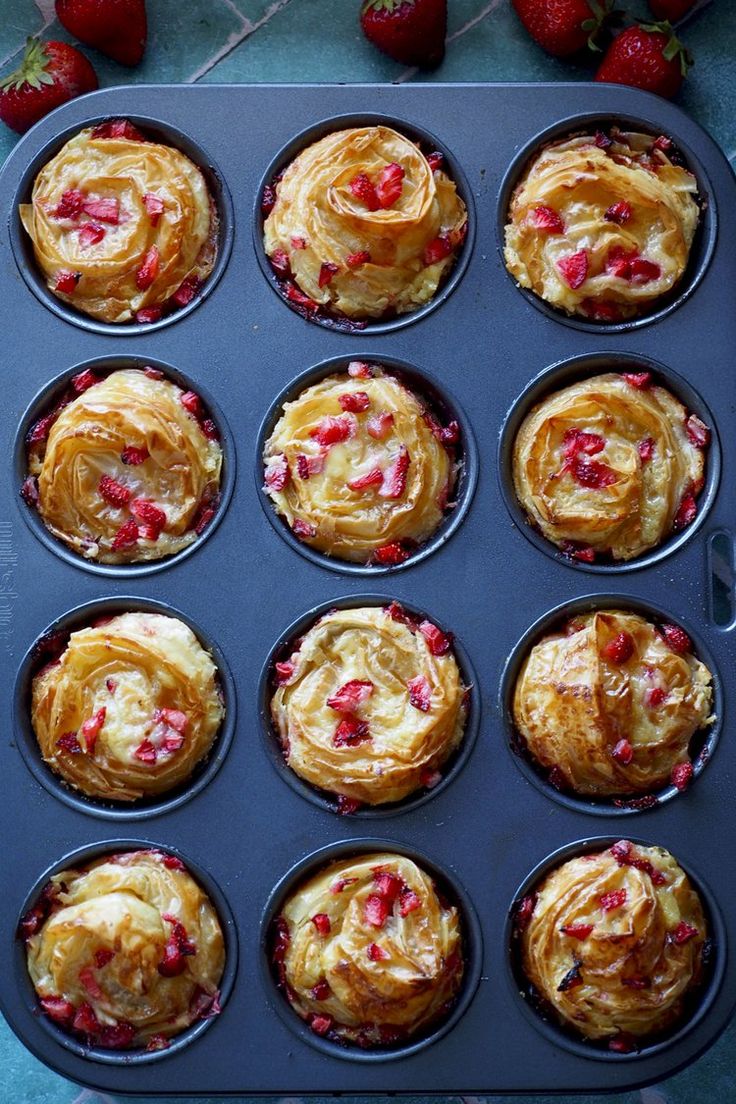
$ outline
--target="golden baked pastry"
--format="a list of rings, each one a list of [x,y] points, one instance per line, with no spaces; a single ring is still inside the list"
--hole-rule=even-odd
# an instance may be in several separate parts
[[[518,283],[566,313],[606,321],[619,321],[643,313],[678,284],[685,271],[700,214],[695,176],[671,158],[672,144],[665,136],[655,139],[643,134],[612,131],[611,136],[582,134],[551,143],[531,160],[515,189],[510,203],[505,239],[505,264]]]
[[[674,857],[661,847],[646,847],[623,840],[604,852],[583,854],[564,863],[546,877],[533,896],[522,902],[517,918],[520,922],[521,963],[528,980],[564,1023],[590,1040],[607,1040],[614,1051],[634,1049],[638,1040],[664,1032],[684,1016],[687,996],[701,979],[703,947],[708,933],[700,899]]]
[[[539,402],[523,420],[513,446],[513,476],[516,495],[530,519],[548,539],[575,558],[590,562],[601,555],[627,561],[657,546],[673,532],[686,527],[698,513],[696,496],[704,486],[704,454],[711,432],[697,416],[689,413],[668,390],[653,383],[650,372],[598,375],[563,388]]]
[[[219,1013],[218,988],[226,960],[220,921],[210,899],[175,856],[152,850],[104,856],[79,869],[67,869],[53,876],[38,902],[23,919],[20,932],[26,937],[28,971],[44,1012],[63,1029],[95,1046],[118,1049],[161,1049],[194,1022]]]
[[[215,423],[207,417],[195,392],[184,392],[154,368],[117,370],[102,380],[89,369],[75,377],[69,393],[53,411],[35,423],[28,436],[28,477],[21,491],[29,505],[35,506],[49,531],[85,558],[100,563],[127,563],[157,560],[177,553],[195,541],[214,515],[218,499],[222,454]]]
[[[387,607],[371,607],[336,610],[322,616],[305,635],[287,661],[275,664],[278,685],[271,702],[271,714],[288,766],[310,784],[339,795],[339,811],[352,812],[361,803],[375,805],[399,801],[422,786],[433,787],[439,780],[439,771],[462,740],[467,711],[465,689],[451,646],[453,639],[428,621],[413,620],[396,602]]]
[[[411,312],[431,300],[454,262],[456,252],[464,240],[468,213],[437,153],[428,158],[412,140],[385,125],[335,131],[307,147],[288,166],[266,201],[267,216],[264,226],[264,249],[278,275],[283,278],[286,297],[308,313],[323,309],[358,321]]]
[[[512,708],[515,724],[534,760],[554,773],[555,784],[581,794],[599,796],[651,792],[671,782],[684,789],[694,772],[687,752],[694,733],[715,721],[712,712],[712,674],[692,653],[692,642],[681,627],[667,623],[659,628],[637,614],[620,610],[605,610],[576,616],[559,629],[548,634],[532,648],[517,678]]]
[[[354,562],[398,563],[406,559],[417,545],[427,540],[442,522],[457,473],[453,447],[460,435],[457,421],[442,428],[412,391],[378,366],[353,361],[350,374],[330,376],[303,391],[295,401],[284,404],[282,414],[264,448],[265,488],[280,514],[301,540],[326,554]]]
[[[279,980],[294,1010],[307,1022],[315,1033],[366,1047],[396,1044],[426,1031],[446,1015],[461,986],[464,967],[459,911],[438,893],[431,878],[412,860],[393,853],[374,853],[334,862],[299,886],[286,901],[277,920],[273,957]]]
[[[225,715],[215,663],[183,621],[156,613],[127,612],[71,633],[63,652],[32,679],[31,719],[43,759],[63,779],[89,796],[121,802],[162,794],[183,783],[208,754]]]
[[[188,304],[213,268],[217,249],[218,213],[201,170],[181,151],[147,138],[126,120],[116,120],[83,130],[68,141],[35,178],[30,204],[20,204],[20,218],[34,245],[34,254],[50,291],[61,300],[93,318],[112,323],[157,321],[164,312]]]

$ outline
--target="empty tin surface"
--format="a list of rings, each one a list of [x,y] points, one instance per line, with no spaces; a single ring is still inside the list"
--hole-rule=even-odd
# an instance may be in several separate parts
[[[5,335],[0,488],[0,691],[5,712],[0,829],[8,858],[0,866],[0,993],[4,1014],[27,1047],[62,1074],[105,1091],[130,1094],[329,1093],[468,1094],[549,1091],[618,1091],[665,1078],[700,1054],[723,1029],[736,1002],[736,977],[732,961],[736,911],[732,782],[736,758],[729,722],[736,648],[730,631],[736,432],[733,386],[736,189],[730,167],[709,137],[672,104],[618,85],[492,85],[143,87],[106,90],[65,105],[20,141],[0,176],[0,301]],[[25,653],[48,625],[85,603],[128,597],[172,606],[219,648],[234,682],[238,717],[226,755],[194,796],[131,822],[62,801],[28,767],[29,744],[11,718],[14,689]],[[61,1045],[38,1015],[14,932],[27,898],[43,873],[76,849],[104,850],[132,837],[174,850],[217,886],[234,919],[237,969],[221,1015],[195,1038],[149,1062],[102,1062]],[[275,770],[262,731],[259,679],[264,663],[288,627],[320,605],[368,594],[407,602],[457,634],[474,673],[478,734],[462,768],[422,801],[379,817],[342,817],[304,796]],[[687,793],[622,818],[559,802],[527,777],[510,756],[501,685],[505,662],[532,625],[565,603],[599,595],[665,610],[701,641],[720,684],[720,741]],[[481,926],[473,951],[482,957],[479,985],[462,1016],[432,1044],[388,1061],[361,1061],[320,1051],[290,1026],[262,960],[263,913],[280,880],[317,850],[364,840],[394,841],[408,854],[421,856],[466,892]],[[14,450],[22,417],[37,393],[75,366],[114,356],[164,364],[179,372],[223,413],[239,462],[232,495],[209,538],[152,572],[93,573],[50,551],[23,518]],[[650,358],[682,378],[712,414],[720,448],[721,478],[708,490],[709,510],[696,531],[644,565],[593,573],[544,551],[520,530],[526,523],[508,509],[507,475],[499,469],[499,436],[508,413],[539,373],[570,358],[602,354]],[[253,474],[259,431],[276,398],[304,373],[334,357],[376,360],[385,356],[414,367],[467,416],[477,447],[477,489],[451,539],[396,572],[345,571],[337,561],[300,555],[266,517]],[[473,195],[474,223],[451,294],[403,326],[352,332],[305,322],[273,292],[252,239],[260,185],[285,147],[333,117],[374,114],[435,136],[460,165]],[[625,835],[667,847],[709,892],[723,931],[702,1014],[663,1046],[602,1061],[561,1045],[553,1030],[539,1031],[511,978],[506,916],[521,886],[552,853],[591,838]],[[56,152],[60,136],[109,116],[129,116],[211,161],[224,204],[232,196],[232,251],[223,243],[221,276],[193,306],[160,326],[84,327],[52,310],[29,288],[29,252],[20,239],[15,206],[29,184],[29,170]],[[514,177],[539,140],[618,119],[675,138],[707,194],[707,215],[679,296],[641,323],[573,325],[530,302],[504,271],[498,232]]]

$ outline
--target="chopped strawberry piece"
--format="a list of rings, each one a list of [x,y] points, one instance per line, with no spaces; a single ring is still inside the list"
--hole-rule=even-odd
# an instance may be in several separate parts
[[[165,528],[167,521],[167,517],[165,512],[151,501],[143,498],[135,498],[130,503],[130,509],[134,516],[157,532],[157,536]]]
[[[682,945],[699,934],[698,929],[690,925],[684,921],[680,921],[671,934],[672,941],[677,945]]]
[[[115,952],[109,949],[101,948],[94,953],[95,964],[98,969],[104,968],[115,956]]]
[[[131,494],[130,490],[122,484],[113,478],[107,475],[103,475],[100,479],[98,486],[98,491],[101,497],[109,504],[117,508],[121,508],[127,505],[130,500]]]
[[[599,899],[600,904],[604,911],[613,911],[623,906],[627,897],[627,890],[624,888],[612,891],[602,894]]]
[[[394,162],[383,168],[379,174],[376,186],[376,193],[380,207],[384,209],[390,208],[400,198],[403,186],[403,180],[405,176],[405,171],[402,166]]]
[[[431,171],[434,172],[442,168],[444,161],[444,155],[438,151],[434,151],[427,155],[427,161]]]
[[[605,149],[609,148],[612,144],[612,139],[603,132],[598,129],[595,134],[595,144],[598,148]]]
[[[360,491],[376,485],[382,485],[384,477],[380,468],[374,468],[364,475],[348,481],[347,485],[350,490],[356,491]]]
[[[628,661],[634,653],[635,649],[635,643],[633,638],[629,632],[622,631],[606,643],[601,650],[603,657],[613,663],[619,665]]]
[[[111,678],[107,678],[105,681],[106,688],[110,694],[114,694],[117,688],[117,681]]]
[[[157,226],[161,215],[163,214],[165,205],[162,199],[153,193],[146,193],[143,197],[144,206],[149,218],[150,222],[153,227]]]
[[[591,933],[594,929],[594,925],[590,924],[575,924],[573,925],[566,925],[561,927],[560,931],[567,936],[581,940],[585,940]]]
[[[399,541],[394,541],[378,548],[373,555],[373,561],[377,564],[395,566],[404,562],[411,556],[411,551]]]
[[[424,767],[420,773],[420,781],[421,785],[428,789],[434,789],[442,780],[442,775],[439,771]]]
[[[337,794],[337,810],[339,815],[346,816],[355,813],[361,806],[361,802],[344,794]]]
[[[380,208],[380,203],[377,192],[375,187],[369,178],[366,173],[360,173],[350,181],[349,188],[352,193],[355,197],[363,202],[369,211],[376,211]]]
[[[515,920],[515,926],[518,932],[524,931],[527,928],[533,914],[536,904],[537,899],[536,894],[524,897],[519,903],[516,909]]]
[[[636,1049],[636,1040],[630,1035],[621,1031],[616,1037],[610,1039],[608,1043],[608,1050],[618,1053],[630,1053]]]
[[[460,438],[460,428],[459,424],[456,420],[452,420],[446,426],[441,428],[440,435],[440,441],[447,446],[456,444]]]
[[[670,650],[679,655],[683,655],[692,651],[692,642],[686,632],[679,626],[672,624],[662,624],[662,634]]]
[[[594,563],[596,558],[596,550],[590,546],[577,545],[575,542],[566,541],[561,545],[561,549],[566,556],[581,562]]]
[[[310,995],[313,1000],[320,1001],[327,1000],[331,994],[331,990],[328,982],[324,979],[321,979],[310,991]]]
[[[78,284],[82,274],[79,272],[74,272],[66,270],[60,270],[57,274],[56,278],[55,289],[64,294],[72,294],[75,290]]]
[[[86,992],[94,999],[98,1000],[103,998],[104,994],[97,981],[91,966],[86,966],[79,971],[79,980]]]
[[[391,906],[388,900],[384,897],[378,894],[372,894],[367,897],[365,905],[365,921],[372,926],[379,929],[383,927],[391,910]]]
[[[368,395],[365,391],[356,391],[354,392],[347,392],[338,396],[338,400],[341,407],[344,411],[349,411],[355,413],[363,412],[370,408],[370,399]]]
[[[136,1034],[136,1028],[131,1024],[122,1022],[112,1026],[106,1026],[101,1029],[97,1039],[98,1045],[104,1048],[115,1049],[124,1049],[130,1046],[135,1038]]]
[[[595,455],[604,450],[606,441],[600,435],[570,427],[563,435],[563,453],[566,459],[573,459],[578,453],[582,452],[587,455]]]
[[[633,759],[633,749],[629,741],[624,738],[617,742],[612,751],[612,757],[625,766],[630,764]]]
[[[105,228],[94,222],[88,222],[81,227],[78,232],[80,248],[85,249],[102,241],[105,236],[106,232]]]
[[[146,141],[145,137],[140,130],[136,127],[127,119],[118,119],[104,122],[94,127],[92,134],[92,139],[125,139],[133,141]]]
[[[573,254],[569,254],[557,260],[557,267],[564,280],[572,290],[576,290],[584,284],[587,278],[588,270],[588,256],[586,250],[581,250]]]
[[[181,871],[186,871],[185,865],[181,859],[176,856],[169,853],[162,853],[162,863],[166,868]]]
[[[622,320],[623,316],[621,307],[618,304],[602,299],[585,298],[580,305],[584,313],[589,317],[597,321],[616,323]]]
[[[613,204],[607,209],[604,215],[605,220],[611,222],[621,225],[625,224],[631,219],[633,212],[632,204],[626,201],[621,201]]]
[[[340,894],[348,886],[357,882],[358,878],[342,878],[335,881],[330,888],[330,893],[334,895]]]
[[[219,440],[220,436],[218,428],[213,419],[209,418],[205,418],[200,422],[200,427],[205,437],[209,440]]]
[[[119,223],[119,203],[116,197],[99,197],[85,199],[82,209],[84,213],[90,216],[93,220],[97,220],[115,225]]]
[[[710,430],[701,419],[692,413],[687,419],[685,423],[686,432],[689,439],[694,446],[700,449],[704,449],[708,446],[710,439]]]
[[[374,372],[370,364],[363,361],[354,360],[349,362],[347,370],[350,377],[353,378],[368,379],[374,377]]]
[[[639,390],[647,390],[652,384],[652,373],[648,371],[643,371],[638,373],[622,373],[622,378],[631,386]]]
[[[385,898],[389,905],[393,905],[394,902],[398,897],[404,885],[403,881],[397,876],[384,868],[378,867],[373,868],[375,889],[381,896]]]
[[[180,397],[181,404],[187,411],[191,415],[197,419],[200,419],[204,413],[201,400],[195,392],[191,391],[187,391],[182,393]]]
[[[672,149],[673,143],[672,139],[665,135],[661,135],[656,138],[652,144],[652,150],[659,150],[665,153]]]
[[[290,471],[287,459],[284,454],[279,454],[270,458],[265,469],[265,489],[278,492],[284,489],[289,481],[290,475]]]
[[[639,442],[638,446],[638,452],[642,463],[647,463],[652,459],[655,451],[655,442],[653,438],[649,437]]]
[[[616,482],[618,478],[616,472],[605,463],[591,459],[576,457],[570,466],[571,473],[576,482],[588,488],[597,489],[608,486]]]
[[[408,681],[407,685],[409,692],[409,696],[410,704],[422,712],[428,712],[431,707],[431,688],[429,682],[425,677],[420,675]]]
[[[182,951],[178,943],[172,935],[164,947],[163,956],[157,967],[158,971],[161,976],[170,978],[181,975],[186,969],[186,956]]]
[[[77,219],[81,215],[86,197],[84,193],[77,189],[71,189],[63,192],[54,212],[54,217],[61,219]]]
[[[637,285],[642,285],[657,279],[661,276],[661,267],[656,263],[644,258],[634,258],[631,263],[631,282]]]
[[[361,250],[350,254],[346,257],[345,264],[350,269],[354,269],[371,262],[371,255],[369,251],[365,250]]]
[[[266,184],[264,187],[261,199],[261,210],[264,215],[269,215],[275,206],[277,198],[276,190],[273,184]]]
[[[353,679],[343,684],[337,692],[327,699],[327,706],[339,712],[350,713],[359,705],[371,696],[374,689],[373,681]]]
[[[99,734],[104,724],[106,713],[106,707],[103,706],[90,718],[84,721],[81,727],[81,732],[86,744],[87,753],[93,754],[96,742]]]
[[[323,1036],[329,1032],[333,1023],[333,1018],[329,1015],[312,1015],[309,1020],[309,1027],[318,1035]]]
[[[292,236],[290,240],[293,249],[298,250],[305,250],[307,247],[307,240],[302,236]]]
[[[200,506],[200,507],[193,526],[195,532],[200,536],[215,516],[216,511],[215,507],[211,505]]]
[[[694,496],[690,491],[683,496],[673,521],[673,530],[678,531],[684,528],[692,522],[696,516],[697,512],[697,502]]]
[[[667,691],[660,687],[652,687],[645,692],[644,699],[646,706],[650,708],[657,708],[665,701],[668,696]]]
[[[339,416],[327,415],[320,419],[316,427],[311,430],[309,435],[317,441],[320,446],[327,447],[346,440],[354,435],[356,428],[355,418],[351,414],[347,413]]]
[[[82,1033],[89,1035],[95,1035],[100,1031],[101,1026],[91,1006],[85,1001],[77,1010],[72,1023],[73,1028]]]
[[[329,285],[334,277],[339,271],[339,266],[333,263],[325,262],[321,264],[321,265],[318,277],[318,286],[321,288]]]
[[[366,427],[368,434],[376,440],[381,440],[385,438],[394,422],[394,414],[386,411],[372,416],[367,420]]]
[[[283,285],[283,290],[286,298],[300,308],[308,313],[312,313],[319,310],[319,304],[300,290],[297,286],[290,281],[286,281]]]
[[[311,920],[319,934],[325,936],[329,934],[331,929],[331,924],[329,916],[325,913],[319,913],[313,916]]]
[[[333,736],[333,747],[355,747],[371,738],[368,723],[351,713],[346,713],[338,725]]]
[[[382,497],[390,499],[398,499],[405,492],[407,474],[410,463],[410,457],[407,448],[402,445],[396,458],[385,473],[382,485],[378,493]]]
[[[284,685],[289,682],[293,675],[295,670],[295,664],[290,661],[285,661],[281,662],[276,662],[274,666],[277,676],[278,685]]]
[[[422,903],[420,898],[414,891],[407,887],[401,890],[399,898],[399,912],[401,917],[405,917],[414,911],[420,908]]]
[[[162,309],[159,307],[152,307],[148,308],[144,308],[136,312],[136,321],[140,323],[149,324],[159,321],[162,316]]]
[[[136,285],[139,290],[146,290],[151,287],[158,275],[160,266],[160,256],[158,248],[154,244],[147,252],[136,274]]]
[[[171,300],[179,307],[183,307],[189,304],[200,290],[202,282],[198,276],[191,274],[184,279],[179,287],[171,296]]]
[[[693,777],[694,771],[693,766],[691,762],[685,762],[674,765],[671,774],[671,782],[679,792],[683,792],[687,789]]]
[[[169,708],[163,708],[156,711],[155,720],[162,720],[173,729],[180,733],[184,733],[189,723],[189,719],[186,713],[180,710]]]
[[[453,251],[453,245],[448,235],[441,235],[430,241],[425,247],[423,255],[424,266],[430,266],[439,263],[448,257]]]
[[[556,234],[560,234],[564,233],[565,229],[564,223],[559,213],[549,206],[538,206],[531,210],[528,217],[528,221],[534,228]]]
[[[137,759],[147,765],[155,764],[157,757],[157,749],[153,743],[146,737],[135,750],[134,754]]]
[[[61,750],[73,754],[77,754],[81,752],[82,748],[78,740],[76,732],[70,731],[61,735],[56,742],[56,746]]]
[[[141,523],[139,526],[139,539],[154,542],[158,540],[161,534],[161,529],[153,524],[147,523]]]
[[[426,639],[430,653],[435,656],[441,656],[447,654],[451,647],[453,637],[451,633],[446,634],[431,622],[424,620],[418,626],[419,630]]]
[[[371,961],[375,962],[388,959],[390,958],[390,953],[376,943],[371,943],[368,948],[368,956]]]
[[[47,997],[40,1000],[41,1007],[48,1016],[57,1023],[68,1024],[71,1020],[75,1013],[75,1008],[70,1002],[60,997]]]
[[[39,419],[31,426],[26,439],[28,444],[33,444],[46,439],[53,424],[56,419],[56,412],[54,412]]]
[[[143,463],[148,459],[150,455],[147,447],[126,446],[121,453],[121,460],[123,464],[130,466],[137,466]]]
[[[310,539],[316,536],[317,530],[313,524],[307,522],[300,518],[295,518],[291,525],[292,531],[299,539]]]
[[[170,1042],[168,1038],[162,1034],[158,1033],[150,1036],[146,1044],[146,1052],[154,1052],[168,1049],[170,1045]]]

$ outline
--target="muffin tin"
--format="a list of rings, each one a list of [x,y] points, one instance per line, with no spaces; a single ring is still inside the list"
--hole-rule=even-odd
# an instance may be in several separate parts
[[[12,861],[0,866],[0,1000],[11,1026],[34,1053],[66,1077],[108,1092],[160,1094],[463,1093],[619,1091],[665,1078],[706,1050],[727,1023],[736,1000],[736,978],[727,944],[736,930],[736,868],[728,857],[734,836],[731,787],[736,758],[728,725],[735,659],[732,524],[735,505],[733,392],[736,189],[729,166],[710,138],[675,106],[618,85],[541,85],[140,87],[105,90],[62,107],[21,140],[0,174],[0,278],[7,328],[0,527],[0,679],[6,714],[0,832]],[[689,631],[715,675],[720,741],[686,793],[625,816],[560,799],[519,769],[509,753],[503,667],[530,628],[565,606],[600,602],[665,613]],[[459,657],[476,676],[468,745],[437,790],[381,813],[339,818],[325,801],[309,800],[274,767],[264,725],[263,668],[270,654],[319,609],[379,599],[405,601],[457,635]],[[81,850],[86,858],[137,843],[179,853],[218,902],[230,947],[222,1014],[162,1052],[145,1056],[67,1046],[37,1009],[15,929],[34,888]],[[155,565],[98,570],[50,545],[18,495],[24,432],[35,396],[78,369],[99,361],[159,365],[201,392],[224,430],[226,489],[216,528],[184,554]],[[308,136],[379,117],[409,133],[435,136],[471,200],[469,236],[456,268],[430,309],[361,331],[305,322],[276,295],[259,244],[260,188]],[[467,425],[464,511],[430,550],[396,570],[356,569],[294,547],[260,495],[259,447],[275,401],[305,373],[339,369],[355,358],[412,368]],[[708,906],[715,938],[713,966],[691,1018],[669,1037],[634,1054],[610,1055],[565,1039],[529,1005],[513,972],[509,911],[533,876],[600,836],[602,845],[623,835],[664,846],[690,871]],[[714,438],[696,525],[643,562],[594,570],[545,551],[513,505],[502,425],[537,376],[551,367],[574,374],[584,361],[602,372],[622,359],[650,358],[691,409],[709,411]],[[206,643],[215,642],[233,705],[211,762],[189,792],[151,808],[103,809],[48,784],[23,717],[29,667],[22,657],[51,624],[70,616],[77,622],[111,606],[179,610]],[[321,858],[393,847],[429,866],[467,903],[468,981],[452,1018],[428,1044],[372,1053],[315,1045],[274,987],[265,962],[267,921],[294,880]],[[609,122],[673,136],[700,181],[707,209],[691,265],[677,298],[645,319],[614,325],[569,320],[531,300],[507,277],[500,254],[505,204],[516,175],[538,144],[560,134]],[[224,235],[217,269],[194,304],[154,326],[102,326],[66,310],[42,290],[16,214],[37,170],[73,131],[111,116],[125,116],[182,148],[209,170],[221,209]]]

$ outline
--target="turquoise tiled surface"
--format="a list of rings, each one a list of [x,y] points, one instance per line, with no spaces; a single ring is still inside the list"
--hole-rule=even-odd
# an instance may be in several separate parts
[[[148,0],[150,26],[149,47],[143,64],[132,72],[89,52],[103,86],[132,82],[350,82],[419,80],[464,81],[585,79],[589,72],[548,58],[525,37],[513,15],[509,0],[450,0],[450,40],[445,64],[430,77],[408,71],[379,54],[364,41],[357,23],[358,0]],[[681,105],[710,130],[736,165],[736,0],[717,0],[692,19],[684,34],[697,62],[682,98]],[[663,1085],[633,1093],[606,1097],[575,1097],[576,1104],[692,1104],[736,1101],[736,1028],[734,1024],[704,1058]],[[28,1054],[0,1018],[0,1104],[110,1104],[111,1098],[81,1089],[53,1073]],[[10,69],[27,34],[42,32],[48,37],[68,37],[53,19],[53,0],[0,0],[0,73]],[[561,1097],[493,1097],[498,1104],[559,1104]],[[0,163],[11,149],[16,138],[0,124]],[[449,1098],[441,1104],[476,1104],[477,1098]],[[352,1098],[352,1104],[375,1104],[376,1098]],[[117,1098],[120,1104],[132,1104],[141,1098]],[[643,1],[622,6],[644,10]]]

